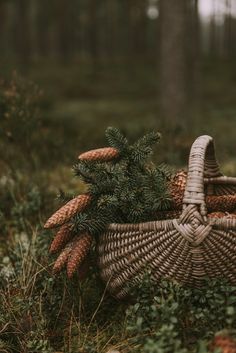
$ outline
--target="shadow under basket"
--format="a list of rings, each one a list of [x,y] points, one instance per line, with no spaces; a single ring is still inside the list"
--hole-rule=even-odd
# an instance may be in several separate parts
[[[223,176],[216,161],[214,145],[212,137],[205,135],[196,139],[192,146],[190,153],[187,180],[183,201],[183,206],[180,216],[173,219],[161,220],[136,224],[110,224],[105,232],[100,236],[97,247],[98,261],[101,277],[107,284],[107,290],[117,298],[122,298],[127,295],[131,287],[140,281],[146,270],[150,269],[154,280],[158,281],[162,278],[172,279],[181,283],[199,287],[205,277],[213,278],[222,277],[236,285],[236,219],[224,217],[220,218],[208,217],[205,199],[207,195],[236,195],[236,178]]]

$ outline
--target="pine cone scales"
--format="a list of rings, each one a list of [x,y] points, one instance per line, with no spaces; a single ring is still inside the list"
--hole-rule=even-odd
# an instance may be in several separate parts
[[[103,148],[91,150],[81,154],[82,155],[79,155],[78,159],[85,161],[110,161],[119,156],[119,152],[116,148],[110,147],[105,147],[107,148]]]
[[[72,250],[73,242],[72,242],[68,244],[61,253],[55,262],[53,268],[53,273],[55,274],[61,271],[61,270],[66,263],[70,254],[71,250]]]
[[[224,217],[228,219],[234,219],[236,218],[236,214],[235,213],[221,212],[212,212],[214,213],[209,213],[207,216],[210,218],[220,218]]]
[[[206,205],[209,212],[233,212],[236,208],[236,195],[211,195],[206,197]],[[174,209],[182,209],[183,204],[183,200],[187,179],[187,173],[183,171],[179,171],[181,172],[176,173],[169,185],[170,194],[173,200],[173,205]]]
[[[187,179],[187,173],[184,171],[178,171],[180,172],[176,173],[174,177],[171,181],[169,186],[170,192],[171,195],[174,202],[174,208],[180,209],[181,207],[182,209],[182,205]]]
[[[212,212],[214,213],[209,213],[207,216],[210,218],[221,218],[226,216],[224,212]]]
[[[210,345],[210,351],[213,352],[218,348],[220,348],[222,353],[236,353],[236,340],[233,338],[232,337],[219,335],[215,337]]]
[[[85,258],[90,248],[92,241],[92,236],[88,233],[84,233],[77,239],[73,245],[73,248],[70,254],[67,264],[67,274],[70,279],[76,270],[81,264]]]
[[[217,211],[230,212],[234,211],[234,210],[236,207],[236,195],[228,195],[214,196],[210,195],[212,196],[207,196],[206,199],[207,209],[211,212]]]
[[[51,244],[50,249],[50,253],[53,253],[58,251],[62,249],[67,243],[70,240],[71,236],[71,231],[73,226],[70,224],[66,224],[62,226],[56,234]]]
[[[82,211],[88,206],[91,201],[91,195],[88,194],[84,194],[76,197],[68,202],[52,215],[45,224],[43,228],[52,228],[63,224],[70,220],[70,218],[74,216],[77,213]]]

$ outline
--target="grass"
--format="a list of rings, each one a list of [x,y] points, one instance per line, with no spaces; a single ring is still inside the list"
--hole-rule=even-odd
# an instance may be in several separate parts
[[[47,251],[50,239],[48,235],[40,226],[29,223],[29,218],[34,218],[36,214],[32,214],[27,220],[24,230],[14,225],[14,231],[9,241],[7,250],[1,264],[0,305],[1,309],[0,318],[0,349],[4,352],[79,352],[83,353],[96,352],[106,353],[110,347],[125,353],[137,352],[178,353],[195,352],[199,353],[207,352],[207,344],[217,331],[227,329],[229,334],[236,327],[235,296],[236,288],[227,284],[224,280],[214,281],[207,281],[204,287],[200,290],[180,286],[174,283],[163,281],[157,285],[151,284],[147,274],[138,288],[134,289],[133,294],[135,299],[119,302],[109,296],[99,279],[96,269],[95,259],[91,256],[89,273],[87,279],[82,282],[75,278],[69,282],[63,274],[56,278],[52,276],[51,269],[52,258],[48,258]]]
[[[19,133],[20,115],[13,114],[13,124],[4,126],[5,135],[1,135],[1,152],[0,165],[2,173],[0,177],[0,256],[0,352],[57,352],[106,353],[111,346],[123,353],[135,352],[158,353],[207,352],[207,341],[213,337],[215,332],[224,328],[231,330],[236,328],[235,297],[235,289],[227,284],[207,282],[201,293],[164,282],[152,291],[146,277],[141,287],[137,289],[133,300],[119,302],[109,296],[96,271],[96,255],[92,253],[88,278],[81,283],[77,277],[71,283],[62,275],[55,279],[51,273],[52,257],[47,256],[51,236],[41,228],[46,218],[58,205],[57,195],[60,189],[72,194],[83,191],[84,186],[73,177],[71,168],[80,152],[104,145],[104,130],[109,125],[118,126],[134,139],[151,129],[160,130],[164,136],[155,156],[157,161],[170,163],[177,168],[187,165],[190,146],[199,134],[211,134],[215,139],[219,160],[224,172],[231,175],[236,173],[234,142],[236,125],[235,86],[236,75],[234,66],[230,64],[212,63],[207,60],[202,65],[201,99],[189,111],[184,123],[180,123],[172,130],[167,129],[159,114],[159,105],[156,99],[157,81],[153,71],[155,67],[152,63],[148,69],[139,63],[128,70],[116,65],[116,69],[109,67],[105,70],[102,66],[94,78],[89,67],[75,65],[70,69],[52,64],[43,69],[40,63],[33,65],[29,75],[45,89],[44,97],[37,100],[28,119],[39,119],[39,125],[29,125],[27,144]],[[163,299],[160,303],[155,300],[156,293]],[[39,105],[40,115],[34,115]],[[169,308],[173,309],[170,315]]]

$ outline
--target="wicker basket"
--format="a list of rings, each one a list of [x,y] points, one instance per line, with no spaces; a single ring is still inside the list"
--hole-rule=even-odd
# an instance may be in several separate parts
[[[190,152],[187,182],[183,202],[183,209],[180,218],[135,224],[111,224],[105,233],[100,236],[97,248],[98,254],[98,263],[102,279],[107,283],[107,288],[111,294],[118,298],[125,297],[131,287],[140,280],[147,268],[151,269],[153,278],[158,281],[162,278],[173,279],[191,285],[200,287],[203,277],[223,277],[236,284],[236,219],[207,217],[207,211],[205,201],[206,195],[229,195],[236,194],[236,178],[230,178],[222,175],[216,162],[213,139],[209,136],[200,136],[193,144]]]

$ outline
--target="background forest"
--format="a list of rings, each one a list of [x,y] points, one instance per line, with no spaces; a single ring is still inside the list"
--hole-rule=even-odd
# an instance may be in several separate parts
[[[161,159],[180,164],[185,163],[190,144],[197,135],[208,132],[214,136],[219,146],[219,151],[229,156],[234,124],[235,100],[236,6],[234,0],[183,0],[177,1],[133,0],[88,0],[54,1],[20,0],[0,0],[0,63],[2,78],[10,78],[13,70],[37,84],[43,93],[40,103],[42,124],[52,134],[51,145],[64,145],[62,132],[66,125],[70,132],[70,139],[65,143],[73,145],[72,150],[67,146],[66,155],[70,164],[79,149],[95,146],[96,142],[84,137],[92,132],[94,138],[101,139],[106,125],[116,125],[127,130],[133,135],[139,134],[145,129],[159,129],[163,135],[163,148],[166,153],[162,154]],[[94,130],[95,121],[99,121]],[[13,135],[11,143],[15,143]]]
[[[113,346],[121,352],[172,353],[196,352],[203,353],[208,351],[208,342],[219,329],[236,329],[235,289],[223,283],[207,283],[201,291],[188,291],[174,283],[164,283],[150,291],[146,277],[142,288],[137,288],[137,302],[118,302],[107,295],[96,271],[96,259],[93,253],[88,279],[82,282],[76,277],[70,284],[62,274],[56,280],[51,274],[52,257],[47,254],[51,236],[43,227],[45,220],[59,206],[57,195],[77,194],[85,187],[74,178],[71,168],[80,153],[89,149],[101,147],[105,144],[104,131],[107,126],[116,126],[133,141],[149,130],[161,131],[162,138],[154,156],[155,161],[168,163],[176,169],[187,166],[189,150],[194,139],[201,134],[209,134],[215,138],[218,158],[224,172],[229,175],[235,175],[236,81],[236,0],[0,0],[0,352],[59,352],[106,353]],[[161,300],[155,299],[157,292]],[[192,322],[188,317],[191,312]]]

